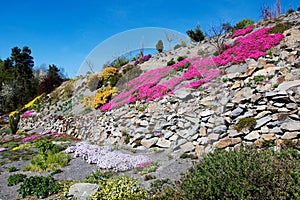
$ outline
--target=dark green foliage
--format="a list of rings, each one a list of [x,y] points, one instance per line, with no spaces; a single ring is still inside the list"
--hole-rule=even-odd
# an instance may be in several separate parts
[[[262,75],[256,75],[258,76],[254,76],[254,82],[256,83],[264,81],[266,77]]]
[[[297,11],[300,12],[300,7],[298,7]]]
[[[189,158],[192,159],[196,159],[199,157],[197,155],[193,154],[184,153],[179,157],[183,159]]]
[[[295,10],[294,9],[290,9],[288,10],[287,10],[286,14],[290,14],[295,12]]]
[[[156,49],[160,54],[162,52],[164,47],[163,44],[162,40],[159,40],[156,45]]]
[[[242,29],[254,24],[254,21],[249,19],[245,19],[240,21],[233,27],[233,31],[234,30]]]
[[[14,175],[10,175],[7,180],[8,184],[8,186],[11,186],[16,185],[21,182],[23,182],[26,177],[26,175],[24,174],[12,174]]]
[[[14,112],[16,113],[10,115],[9,118],[9,127],[11,130],[12,134],[16,134],[18,130],[18,124],[20,120],[20,114],[18,112]]]
[[[200,25],[198,24],[195,29],[196,30],[189,30],[186,32],[187,34],[193,42],[199,42],[203,41],[205,37],[203,33],[200,28]]]
[[[181,180],[173,192],[163,196],[161,199],[185,199],[189,200],[200,199],[287,199],[299,199],[300,190],[299,163],[300,159],[299,154],[296,150],[286,149],[276,153],[273,149],[259,150],[250,147],[246,148],[243,147],[238,150],[227,152],[223,150],[218,150],[204,158],[200,163],[188,171],[188,172]]]
[[[64,147],[57,145],[54,144],[50,141],[45,140],[41,140],[37,142],[35,146],[36,146],[37,149],[38,147],[38,153],[43,156],[47,156],[47,154],[53,154],[58,153],[63,150],[64,150]]]
[[[187,58],[187,56],[179,56],[177,59],[178,63],[179,62]]]
[[[276,24],[272,29],[268,31],[268,33],[273,34],[282,33],[287,30],[291,28],[292,26],[292,24],[288,22],[283,23],[277,24]]]
[[[41,176],[31,176],[33,177],[26,178],[24,182],[18,191],[22,199],[29,195],[33,195],[39,198],[45,198],[53,194],[58,192],[61,188],[61,186],[58,182],[57,184],[56,182],[52,176],[45,177]]]
[[[167,62],[167,66],[170,66],[175,64],[176,62],[175,63],[174,58],[173,58]]]
[[[180,44],[176,44],[174,47],[174,51],[175,50],[181,47],[181,45]]]
[[[235,126],[234,128],[239,132],[244,129],[249,129],[253,128],[256,124],[257,123],[255,118],[253,117],[249,117],[247,118],[240,118],[238,122]]]
[[[112,67],[119,68],[127,64],[129,61],[127,58],[123,57],[119,57],[115,59],[110,65]]]

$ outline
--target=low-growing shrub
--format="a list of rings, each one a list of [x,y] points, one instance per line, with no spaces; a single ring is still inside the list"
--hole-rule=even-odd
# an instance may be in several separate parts
[[[101,75],[99,74],[92,74],[88,76],[87,85],[87,86],[89,89],[89,90],[93,92],[94,91],[101,87],[103,83],[102,82]]]
[[[256,124],[257,123],[255,118],[253,117],[248,117],[246,118],[240,118],[238,122],[235,126],[234,128],[239,132],[244,129],[249,129],[253,128]]]
[[[93,195],[91,199],[94,200],[112,200],[127,199],[134,200],[147,199],[147,191],[146,191],[140,187],[139,186],[136,179],[130,179],[129,177],[125,176],[118,176],[118,177],[104,181],[99,184],[100,186],[100,190]]]
[[[273,34],[283,33],[285,31],[291,28],[292,26],[292,24],[288,22],[284,22],[286,23],[280,23],[275,25],[272,29],[268,31],[268,33]]]
[[[24,174],[12,174],[14,175],[10,175],[7,180],[8,184],[8,186],[11,186],[16,185],[21,182],[23,182],[26,177],[26,175]]]
[[[233,30],[235,30],[242,29],[254,24],[254,21],[249,19],[245,19],[240,21],[234,25]]]
[[[48,156],[42,155],[38,155],[36,156],[32,159],[30,164],[26,165],[23,167],[23,171],[33,171],[40,172],[56,170],[61,168],[62,167],[67,166],[71,158],[71,156],[61,152],[59,153],[54,153],[56,154],[50,153],[46,155]]]
[[[39,198],[45,198],[51,195],[56,193],[61,189],[61,185],[55,181],[53,177],[51,176],[46,177],[40,176],[31,176],[33,177],[26,178],[18,191],[20,196],[23,198],[27,197],[25,196],[33,195]]]
[[[256,75],[258,76],[254,76],[254,82],[256,83],[261,82],[265,80],[265,76],[261,75]]]
[[[17,171],[17,167],[15,166],[9,166],[7,170],[9,172],[13,172]]]
[[[179,56],[177,59],[178,63],[179,62],[187,58],[187,56]]]
[[[105,181],[113,177],[114,175],[114,173],[110,172],[102,172],[102,171],[97,169],[97,170],[92,172],[92,174],[87,176],[86,178],[87,182],[92,183],[98,183],[102,181]]]
[[[99,90],[97,90],[96,95],[95,95],[93,104],[95,109],[96,109],[103,105],[109,101],[113,93],[114,93],[118,90],[114,87],[107,87]]]
[[[174,58],[173,58],[167,62],[167,66],[170,66],[175,64],[176,62],[175,63]]]
[[[188,172],[180,181],[172,192],[168,191],[169,193],[164,195],[161,199],[218,199],[299,199],[300,190],[299,163],[300,155],[296,150],[288,149],[277,152],[271,149],[259,150],[252,147],[242,147],[238,150],[227,152],[223,150],[218,150],[204,158],[201,162],[191,169]]]

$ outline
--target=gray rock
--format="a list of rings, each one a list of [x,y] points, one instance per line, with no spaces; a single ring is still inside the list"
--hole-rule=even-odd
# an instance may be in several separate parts
[[[295,87],[300,86],[300,80],[293,80],[295,81],[290,81],[284,82],[279,85],[276,90],[281,91],[285,91],[293,87]]]
[[[195,150],[195,147],[192,142],[188,142],[180,146],[180,148],[183,152],[187,153],[185,152],[191,152]]]
[[[265,95],[267,97],[274,98],[272,97],[279,96],[287,96],[287,92],[285,91],[280,91],[276,92],[266,92]]]
[[[229,132],[228,136],[232,138],[244,136],[245,134],[245,133],[241,131],[242,132],[238,132],[235,130],[229,130]]]
[[[266,124],[272,120],[272,117],[268,115],[269,116],[266,116],[262,118],[257,120],[257,125],[256,123],[255,129],[257,129],[261,127]]]
[[[86,183],[77,183],[73,185],[69,188],[69,195],[74,197],[79,200],[85,200],[89,197],[90,197],[94,194],[99,190],[100,186],[96,184]]]
[[[281,129],[287,131],[300,131],[300,125],[299,121],[292,120],[286,123],[284,123],[281,125]]]
[[[209,134],[208,137],[209,140],[218,140],[220,136],[219,134],[211,133],[213,134]]]
[[[289,140],[294,139],[298,137],[300,133],[298,132],[287,132],[280,138],[287,140]]]
[[[229,67],[225,69],[226,73],[226,74],[235,73],[244,73],[246,72],[248,68],[246,64],[242,64],[244,65],[232,65]]]
[[[242,108],[238,107],[231,112],[232,117],[236,117],[240,115],[244,110]]]
[[[221,125],[219,126],[218,126],[214,128],[213,127],[213,132],[217,134],[221,134],[226,132],[227,130],[227,126],[225,125]]]
[[[158,137],[153,137],[155,138],[145,139],[145,138],[141,140],[141,144],[145,147],[147,148],[151,148],[153,145],[157,143],[158,139]]]
[[[184,100],[188,100],[193,98],[192,94],[191,96],[191,91],[187,89],[181,89],[176,91],[175,90],[174,95],[180,99]]]
[[[206,137],[200,137],[202,138],[198,138],[197,141],[198,143],[203,145],[208,143],[208,138]]]
[[[170,148],[171,146],[171,142],[170,141],[165,139],[166,138],[159,138],[156,144],[158,146],[164,148]]]
[[[249,141],[253,141],[259,139],[260,137],[260,133],[259,135],[258,131],[252,131],[252,132],[245,136],[244,139]]]
[[[283,133],[281,129],[279,128],[281,127],[275,127],[272,129],[270,129],[270,133],[278,134],[282,134]]]
[[[214,111],[212,110],[206,110],[201,112],[200,113],[201,118],[202,117],[206,117],[210,116],[214,114]]]

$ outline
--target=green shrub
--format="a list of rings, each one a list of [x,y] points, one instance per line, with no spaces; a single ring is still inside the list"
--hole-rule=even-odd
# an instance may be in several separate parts
[[[166,195],[162,199],[230,199],[299,199],[300,190],[299,163],[299,153],[295,150],[288,149],[277,152],[271,149],[259,150],[250,147],[246,148],[243,147],[238,150],[227,152],[223,150],[218,150],[204,158],[200,163],[188,171],[188,172],[177,185],[173,192]]]
[[[174,58],[173,58],[167,62],[167,66],[170,66],[175,64],[176,62],[175,63]]]
[[[240,118],[238,122],[235,126],[234,128],[239,132],[242,130],[248,128],[246,129],[250,129],[253,128],[256,124],[257,123],[255,118],[253,117],[249,117],[247,118]]]
[[[91,199],[94,200],[116,200],[123,199],[134,200],[147,199],[147,193],[144,189],[140,188],[138,184],[136,179],[130,179],[129,177],[125,176],[118,176],[118,177],[104,181],[99,184],[100,186],[100,190],[93,195]]]
[[[283,23],[277,24],[276,24],[272,29],[268,31],[268,33],[273,34],[283,33],[285,31],[291,28],[292,26],[292,24],[288,22]]]
[[[51,195],[56,193],[61,189],[61,185],[58,183],[56,183],[56,182],[52,176],[45,177],[41,176],[31,176],[33,177],[26,178],[23,184],[21,185],[19,190],[18,191],[21,197],[24,198],[29,195],[33,195],[39,198],[45,198]]]
[[[17,171],[17,167],[15,166],[12,166],[8,167],[7,171],[9,172],[13,172]]]
[[[233,30],[235,30],[242,29],[254,24],[254,21],[249,19],[245,19],[238,22],[238,23],[234,25]]]
[[[288,14],[288,15],[295,12],[295,10],[294,9],[291,9],[287,10],[286,14]]]
[[[45,140],[41,140],[37,142],[35,146],[36,146],[37,149],[38,147],[38,153],[41,155],[46,156],[51,153],[52,154],[58,153],[63,150],[64,150],[64,147],[57,145],[53,144],[51,141]]]
[[[31,161],[31,164],[26,165],[23,167],[23,171],[33,171],[40,172],[56,170],[60,169],[62,167],[67,166],[71,158],[72,157],[68,154],[66,154],[61,152],[59,153],[54,153],[56,154],[51,153],[47,154],[47,156],[42,155],[38,155],[34,157]]]
[[[10,175],[7,180],[8,184],[8,186],[11,186],[16,185],[21,182],[23,182],[26,177],[26,175],[24,174],[12,174],[14,175]]]
[[[179,56],[177,59],[178,63],[179,62],[187,58],[187,56]]]
[[[256,83],[261,82],[265,80],[265,76],[261,75],[256,75],[258,76],[254,76],[254,82]]]
[[[195,29],[196,30],[190,30],[186,31],[187,34],[193,42],[200,42],[204,40],[205,38],[204,34],[201,30],[200,28],[200,24],[198,24]]]

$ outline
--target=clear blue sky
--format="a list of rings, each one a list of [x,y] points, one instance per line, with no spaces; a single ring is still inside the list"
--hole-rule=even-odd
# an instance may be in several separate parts
[[[54,64],[65,69],[69,76],[73,77],[88,54],[101,42],[115,34],[132,29],[147,27],[160,27],[170,29],[184,33],[189,29],[194,28],[199,22],[201,25],[201,29],[205,31],[212,25],[219,24],[223,22],[229,22],[233,24],[242,19],[249,18],[256,21],[261,19],[260,8],[265,4],[272,6],[275,4],[275,0],[217,0],[210,1],[194,0],[183,1],[165,0],[138,1],[134,0],[129,1],[121,0],[11,0],[2,0],[1,5],[0,18],[1,22],[0,29],[0,58],[5,59],[10,56],[11,48],[16,47],[30,46],[35,63],[35,66]],[[291,8],[297,9],[299,5],[298,0],[281,0],[282,8],[285,11]]]

